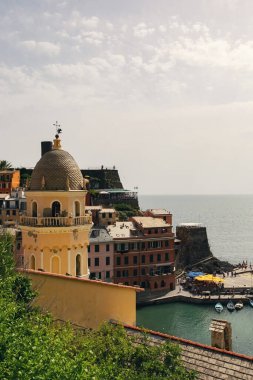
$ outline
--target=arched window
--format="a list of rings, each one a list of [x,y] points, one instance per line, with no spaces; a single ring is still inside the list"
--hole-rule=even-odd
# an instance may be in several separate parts
[[[165,287],[165,285],[166,285],[164,280],[162,280],[161,283],[161,287]]]
[[[154,284],[154,288],[157,289],[158,287],[158,285],[156,281]]]
[[[60,203],[58,201],[54,201],[56,202],[53,202],[52,207],[52,215],[53,217],[57,217],[60,216]]]
[[[79,217],[80,215],[80,202],[79,201],[75,201],[75,217]]]
[[[59,257],[55,256],[52,259],[52,273],[54,273],[59,274],[60,270],[60,262]]]
[[[79,253],[76,257],[76,276],[81,276],[81,257]]]
[[[33,254],[31,257],[31,269],[35,270],[35,257]]]
[[[32,217],[37,217],[37,202],[34,201],[32,204]]]

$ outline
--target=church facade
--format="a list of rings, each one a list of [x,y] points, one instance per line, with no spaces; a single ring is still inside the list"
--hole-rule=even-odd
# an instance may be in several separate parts
[[[58,134],[56,134],[52,149],[43,154],[33,170],[29,188],[26,192],[27,204],[26,214],[21,217],[20,227],[22,232],[22,236],[24,255],[24,268],[43,271],[53,273],[88,278],[88,257],[87,248],[89,244],[89,232],[92,225],[91,216],[85,214],[86,184],[79,168],[73,157],[67,152],[61,148],[61,141]]]

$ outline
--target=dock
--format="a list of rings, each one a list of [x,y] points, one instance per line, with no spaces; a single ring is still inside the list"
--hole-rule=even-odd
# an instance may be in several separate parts
[[[245,269],[238,269],[233,272],[237,274],[236,276],[226,275],[225,278],[220,275],[216,275],[224,280],[224,288],[220,294],[205,294],[198,295],[194,294],[189,291],[184,289],[180,282],[180,278],[178,279],[175,290],[166,292],[144,292],[140,294],[137,300],[137,307],[159,304],[178,302],[201,304],[214,304],[219,301],[222,302],[226,302],[231,299],[235,301],[241,300],[244,303],[248,303],[249,299],[253,298],[253,291],[252,287],[253,275],[253,271]]]

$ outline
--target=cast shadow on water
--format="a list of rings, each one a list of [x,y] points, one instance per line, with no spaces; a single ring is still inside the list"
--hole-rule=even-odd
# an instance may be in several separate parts
[[[216,312],[213,305],[197,305],[181,303],[171,303],[169,304],[157,305],[142,307],[137,309],[137,325],[143,327],[153,330],[187,339],[204,344],[210,345],[211,341],[211,336],[209,331],[209,327],[213,318],[217,319],[226,320],[230,322],[232,326],[232,337],[233,351],[252,356],[253,354],[253,309],[247,305],[240,311],[229,312],[226,308],[224,303],[224,310],[220,315]]]

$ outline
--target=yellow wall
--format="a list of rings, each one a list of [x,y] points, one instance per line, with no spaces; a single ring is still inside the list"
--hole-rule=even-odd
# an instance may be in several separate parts
[[[37,270],[41,269],[47,272],[76,275],[76,259],[77,255],[81,255],[80,266],[80,275],[88,277],[88,256],[87,247],[89,243],[89,232],[92,225],[91,217],[85,224],[71,224],[75,216],[75,202],[79,202],[80,208],[78,216],[84,216],[85,212],[85,201],[86,191],[81,190],[79,191],[26,191],[27,203],[27,211],[25,217],[31,218],[31,225],[28,225],[20,223],[20,227],[22,231],[22,241],[24,252],[24,267]],[[64,212],[64,217],[71,221],[70,225],[60,226],[52,226],[48,227],[40,225],[40,218],[43,218],[44,209],[51,209],[53,201],[58,201],[61,205],[61,212]],[[33,204],[37,203],[37,217],[33,218]],[[34,227],[32,224],[34,220]]]
[[[118,321],[130,325],[135,325],[136,321],[136,289],[132,287],[121,286],[114,284],[109,284],[97,281],[87,280],[71,277],[31,271],[27,271],[29,276],[32,280],[33,288],[37,290],[39,294],[36,299],[35,304],[41,307],[43,311],[52,313],[53,317],[64,321],[68,321],[79,326],[89,328],[97,328],[102,322],[112,320]]]

